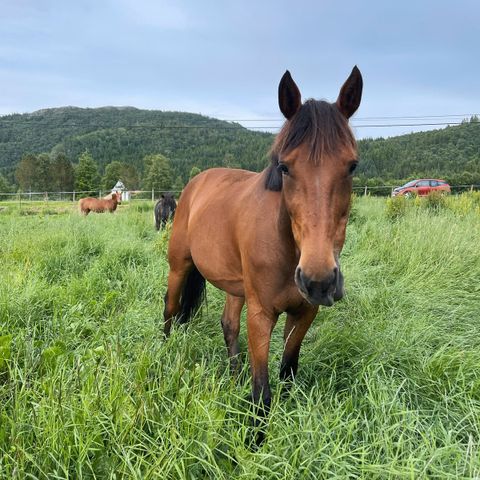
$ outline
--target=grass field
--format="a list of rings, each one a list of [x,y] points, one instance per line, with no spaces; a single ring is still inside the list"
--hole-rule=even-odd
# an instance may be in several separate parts
[[[160,478],[270,479],[329,478],[479,478],[480,470],[480,214],[477,199],[463,196],[433,208],[413,201],[398,210],[387,207],[385,199],[359,198],[355,204],[342,258],[347,290],[346,298],[330,309],[322,308],[303,345],[298,376],[287,398],[281,398],[277,379],[282,348],[283,316],[276,327],[269,361],[274,395],[266,440],[258,451],[245,446],[251,433],[247,396],[250,390],[248,374],[236,381],[230,379],[220,324],[223,294],[209,287],[207,304],[187,329],[177,328],[167,342],[161,336],[163,300],[167,271],[167,234],[154,232],[151,204],[122,205],[114,215],[95,215],[82,219],[70,204],[0,205],[0,478],[81,479]],[[243,327],[240,344],[246,352],[246,333]]]

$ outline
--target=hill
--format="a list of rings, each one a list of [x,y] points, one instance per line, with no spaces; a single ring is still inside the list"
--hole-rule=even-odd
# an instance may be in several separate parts
[[[162,153],[171,160],[175,176],[179,175],[186,181],[193,164],[202,169],[223,165],[240,167],[258,171],[266,165],[266,155],[273,139],[273,134],[248,130],[240,125],[190,113],[143,110],[131,107],[113,107],[91,108],[64,107],[36,111],[29,114],[17,114],[0,117],[0,171],[12,181],[15,166],[26,153],[64,151],[70,160],[76,163],[80,154],[87,148],[103,170],[106,165],[115,160],[132,164],[141,172],[145,154]],[[474,116],[469,122],[439,130],[417,133],[384,139],[367,139],[359,141],[360,156],[361,160],[356,184],[396,183],[416,177],[428,176],[445,178],[455,184],[480,184],[480,123]]]
[[[71,161],[76,163],[80,154],[87,148],[102,168],[114,160],[131,164],[141,171],[145,154],[162,153],[170,159],[175,174],[187,179],[191,166],[196,165],[202,169],[220,165],[237,166],[250,169],[259,170],[265,165],[265,155],[270,147],[273,136],[268,133],[250,131],[240,125],[190,113],[142,110],[131,107],[118,107],[88,108],[65,107],[41,110],[29,114],[17,114],[0,117],[0,170],[12,179],[13,169],[25,153],[37,153],[63,150]]]
[[[393,179],[409,179],[417,177],[443,177],[453,184],[480,184],[480,123],[477,117],[473,117],[457,126],[450,126],[440,130],[421,132],[384,139],[367,139],[359,141],[360,159],[359,175],[364,178],[374,178],[387,182]]]

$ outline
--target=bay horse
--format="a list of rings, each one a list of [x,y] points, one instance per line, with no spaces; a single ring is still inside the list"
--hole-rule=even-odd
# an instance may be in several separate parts
[[[173,194],[168,192],[160,195],[161,197],[156,204],[154,208],[154,213],[155,227],[158,232],[161,227],[165,227],[166,224],[169,219],[173,219],[174,217],[177,205]]]
[[[79,207],[80,213],[84,214],[86,217],[90,212],[101,213],[108,211],[112,213],[117,209],[117,205],[121,203],[121,195],[117,193],[112,193],[110,198],[98,199],[93,197],[89,197],[83,198],[79,200]]]
[[[169,335],[173,318],[179,323],[185,323],[199,307],[203,298],[205,279],[226,293],[226,302],[221,319],[231,370],[237,370],[238,340],[242,307],[246,301],[248,346],[252,379],[252,400],[260,419],[268,414],[271,401],[268,367],[268,358],[271,333],[281,312],[287,313],[280,373],[281,380],[293,379],[296,375],[301,344],[321,305],[330,307],[344,296],[344,282],[339,259],[345,240],[352,188],[352,175],[358,163],[357,146],[347,121],[360,105],[363,83],[359,69],[355,65],[334,103],[310,99],[302,104],[300,91],[287,70],[281,79],[278,90],[279,107],[286,120],[271,149],[269,166],[259,173],[235,169],[216,168],[205,171],[191,180],[180,197],[168,249],[169,272],[164,312],[164,333]]]

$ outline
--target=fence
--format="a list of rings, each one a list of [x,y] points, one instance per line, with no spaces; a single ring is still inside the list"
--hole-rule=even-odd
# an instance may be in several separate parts
[[[353,191],[357,194],[363,195],[386,196],[390,196],[394,189],[398,187],[398,185],[384,185],[370,186],[354,186]],[[475,191],[480,190],[480,184],[467,184],[463,185],[451,185],[451,192],[455,194],[471,191]]]
[[[89,196],[102,198],[104,196],[109,195],[112,191],[95,190],[97,191],[78,191],[46,192],[34,192],[0,193],[0,200],[6,201],[27,202],[44,201],[42,202],[57,201],[67,201],[76,202],[81,198]],[[130,196],[129,201],[142,200],[149,200],[154,201],[160,197],[162,193],[170,192],[179,195],[182,191],[170,190],[166,191],[162,190],[138,190],[136,191],[129,191]]]
[[[45,202],[54,201],[67,201],[76,202],[81,198],[87,196],[101,197],[109,194],[110,191],[82,191],[60,192],[34,192],[0,193],[0,200],[6,201],[23,202],[30,202],[41,201]],[[354,186],[353,190],[357,195],[390,196],[393,190],[397,186],[387,185],[379,185],[377,186]],[[146,200],[154,201],[159,198],[162,193],[170,192],[179,195],[182,191],[174,190],[139,190],[135,191],[129,191],[130,195],[129,201]],[[452,193],[456,194],[469,191],[480,190],[480,184],[465,185],[455,185],[451,186]]]

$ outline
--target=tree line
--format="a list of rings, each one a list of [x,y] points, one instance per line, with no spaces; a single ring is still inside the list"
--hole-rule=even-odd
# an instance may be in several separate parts
[[[32,154],[25,155],[18,164],[14,174],[16,185],[10,185],[5,177],[0,174],[0,193],[18,190],[25,192],[83,192],[96,193],[100,191],[110,191],[120,179],[128,190],[132,190],[181,191],[185,184],[180,176],[174,177],[170,160],[162,154],[154,154],[146,155],[143,159],[143,176],[134,166],[124,162],[114,161],[108,164],[105,168],[103,174],[100,174],[100,167],[89,151],[85,150],[79,157],[77,163],[73,164],[63,152]],[[193,166],[189,175],[189,179],[202,171],[198,167]]]

